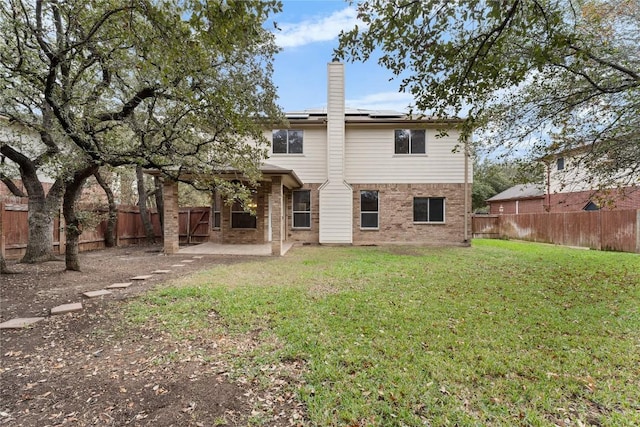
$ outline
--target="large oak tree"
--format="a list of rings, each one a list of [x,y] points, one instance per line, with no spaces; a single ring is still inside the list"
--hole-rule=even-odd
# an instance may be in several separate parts
[[[356,5],[363,25],[341,35],[337,55],[352,60],[367,60],[374,55],[401,80],[401,89],[414,94],[416,111],[442,115],[463,115],[467,116],[465,137],[475,128],[485,143],[503,149],[524,148],[534,159],[569,150],[601,185],[637,184],[640,174],[640,3],[636,0],[472,0],[458,1],[436,0],[367,0]]]
[[[217,169],[234,167],[253,180],[258,177],[258,164],[265,154],[265,145],[259,119],[279,120],[281,116],[275,102],[275,89],[271,80],[273,55],[277,51],[273,36],[262,27],[268,16],[281,7],[276,1],[112,0],[102,2],[39,0],[35,1],[3,0],[0,13],[0,114],[22,125],[46,134],[47,158],[56,159],[65,180],[64,212],[67,225],[67,269],[78,269],[77,240],[83,226],[73,211],[85,180],[102,165],[134,165],[159,169],[165,177],[176,180],[188,178],[208,188]],[[22,154],[21,148],[2,141],[2,148],[8,147]],[[243,190],[227,185],[229,191]]]

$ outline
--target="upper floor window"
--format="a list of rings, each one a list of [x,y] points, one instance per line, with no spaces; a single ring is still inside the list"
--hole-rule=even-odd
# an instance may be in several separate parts
[[[310,207],[311,199],[310,190],[295,190],[293,193],[293,228],[311,228],[311,205]]]
[[[379,226],[379,212],[378,191],[368,191],[360,191],[361,217],[361,228],[373,228],[377,229]]]
[[[274,130],[272,133],[273,138],[272,143],[272,149],[274,154],[303,154],[303,130],[285,130]]]
[[[395,130],[395,154],[426,154],[426,141],[425,130],[416,130],[403,129],[399,130]]]
[[[559,157],[556,162],[558,172],[560,170],[563,170],[565,167],[565,160],[563,157]]]
[[[441,197],[415,197],[413,209],[414,212],[413,217],[414,222],[445,222],[445,199]]]

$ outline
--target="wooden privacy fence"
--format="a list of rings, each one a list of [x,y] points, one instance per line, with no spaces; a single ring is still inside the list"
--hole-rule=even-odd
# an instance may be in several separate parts
[[[0,202],[0,250],[6,259],[18,259],[24,255],[28,241],[28,207],[24,204],[16,204]],[[184,244],[199,243],[208,241],[210,211],[210,207],[189,207],[179,209],[179,228],[180,242]],[[145,243],[146,237],[139,209],[134,206],[119,206],[115,234],[117,246],[124,246]],[[104,220],[93,229],[85,229],[81,235],[79,247],[80,251],[94,250],[105,247],[105,237],[107,224]],[[53,238],[53,246],[54,252],[62,254],[65,249],[64,221],[60,222],[61,214],[59,213],[54,217]],[[162,231],[158,213],[154,210],[150,210],[149,214],[156,239],[162,239]],[[98,213],[107,214],[103,209]]]
[[[609,211],[601,210],[599,211],[590,211],[555,213],[510,214],[504,215],[480,215],[472,217],[472,230],[474,238],[506,238],[573,246],[588,247],[593,249],[640,253],[640,210],[629,210]]]

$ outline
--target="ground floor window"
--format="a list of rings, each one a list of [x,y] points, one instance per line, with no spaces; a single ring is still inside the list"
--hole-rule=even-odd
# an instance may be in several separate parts
[[[379,204],[378,191],[370,190],[365,190],[360,192],[361,228],[377,229],[379,226]]]
[[[212,206],[212,229],[221,229],[221,213],[222,199],[221,195],[216,192],[214,194]]]
[[[311,190],[295,190],[293,193],[293,228],[311,228]]]
[[[439,197],[415,197],[413,204],[413,222],[445,222],[445,198]]]
[[[242,205],[239,201],[235,201],[232,206],[231,211],[231,228],[249,229],[253,229],[257,228],[257,223],[256,216],[250,212],[244,209]],[[257,206],[255,193],[251,202],[252,206],[251,207],[255,209]]]

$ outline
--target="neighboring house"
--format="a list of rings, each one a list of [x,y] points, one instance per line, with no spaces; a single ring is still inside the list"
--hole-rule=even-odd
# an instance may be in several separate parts
[[[516,185],[488,199],[489,208],[489,214],[515,214],[549,212],[565,212],[588,211],[604,209],[611,210],[640,209],[640,177],[636,185],[621,185],[616,188],[599,188],[597,181],[590,176],[575,158],[569,157],[565,154],[546,161],[547,174],[546,183],[540,185],[536,184]]]
[[[623,179],[614,179],[619,185],[614,188],[603,188],[596,178],[592,177],[580,161],[580,151],[564,153],[551,159],[546,162],[547,172],[546,195],[545,205],[547,210],[551,212],[563,212],[606,209],[611,210],[640,209],[640,174],[633,175],[625,173]]]
[[[287,114],[289,128],[266,129],[265,134],[272,142],[269,158],[262,168],[263,180],[255,192],[256,217],[246,212],[237,204],[226,206],[216,195],[210,240],[222,243],[272,243],[272,253],[281,254],[283,242],[361,245],[383,243],[457,244],[468,241],[469,210],[471,205],[472,169],[464,148],[455,149],[458,145],[460,119],[410,118],[403,114],[394,112],[345,109],[344,80],[344,65],[338,62],[328,63],[328,105],[326,110],[309,110]],[[165,206],[168,210],[167,219],[176,208],[177,189],[173,183],[165,183]],[[165,250],[170,253],[177,251],[177,237],[168,229],[176,227],[165,220]],[[448,131],[446,136],[438,137],[442,130]]]
[[[534,184],[520,184],[512,187],[486,200],[489,206],[489,214],[510,214],[533,213],[538,213],[545,212],[544,206],[545,196],[542,185]]]

